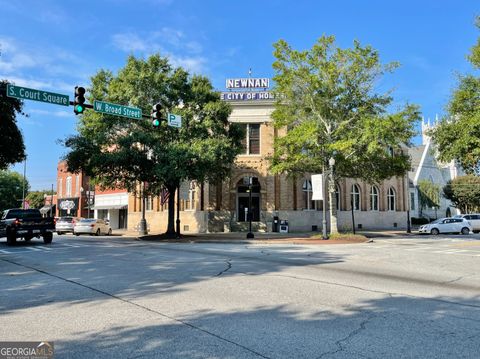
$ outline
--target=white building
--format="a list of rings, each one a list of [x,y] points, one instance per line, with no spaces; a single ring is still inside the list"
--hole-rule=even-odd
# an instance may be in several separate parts
[[[448,216],[452,216],[460,212],[454,207],[450,201],[443,197],[443,188],[448,181],[465,174],[461,167],[453,161],[449,163],[442,163],[437,160],[435,146],[427,132],[438,124],[438,119],[432,125],[429,120],[426,121],[422,120],[422,145],[409,148],[409,153],[411,157],[412,169],[409,173],[410,201],[410,217],[424,217],[432,219]],[[440,204],[438,208],[421,208],[420,204],[418,184],[420,180],[428,180],[440,187]]]

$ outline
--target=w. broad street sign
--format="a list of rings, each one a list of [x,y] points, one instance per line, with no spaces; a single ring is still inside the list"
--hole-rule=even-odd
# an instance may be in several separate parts
[[[131,107],[99,101],[94,100],[93,111],[102,113],[116,116],[120,116],[135,119],[142,119],[142,112],[140,108]]]
[[[66,95],[55,93],[39,90],[23,87],[7,84],[7,96],[16,98],[21,99],[31,100],[59,105],[65,106],[69,106],[70,104],[68,95]]]

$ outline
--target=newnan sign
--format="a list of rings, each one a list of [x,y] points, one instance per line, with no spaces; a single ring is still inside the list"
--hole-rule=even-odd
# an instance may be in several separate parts
[[[269,78],[236,78],[232,79],[226,79],[226,88],[229,89],[237,89],[258,88],[269,88],[270,84],[270,82]]]

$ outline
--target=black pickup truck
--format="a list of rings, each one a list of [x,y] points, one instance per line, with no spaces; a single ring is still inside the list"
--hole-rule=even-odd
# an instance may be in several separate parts
[[[0,238],[5,237],[7,238],[7,245],[11,246],[15,244],[17,238],[22,238],[26,241],[30,241],[34,237],[38,237],[42,236],[45,244],[51,244],[53,237],[53,233],[55,230],[55,219],[52,217],[43,217],[38,209],[9,209],[4,211],[0,221]]]

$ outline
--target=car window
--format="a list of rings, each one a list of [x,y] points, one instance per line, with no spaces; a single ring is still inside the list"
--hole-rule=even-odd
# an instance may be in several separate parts
[[[459,223],[463,222],[465,220],[461,218],[459,219],[454,219],[454,222]]]
[[[61,217],[58,221],[58,222],[62,222],[71,223],[73,219],[72,217]]]
[[[477,215],[473,215],[472,214],[471,219],[476,220],[480,219],[480,215],[476,214]]]
[[[464,218],[468,220],[472,218],[472,216],[470,215],[466,215],[462,218]]]

